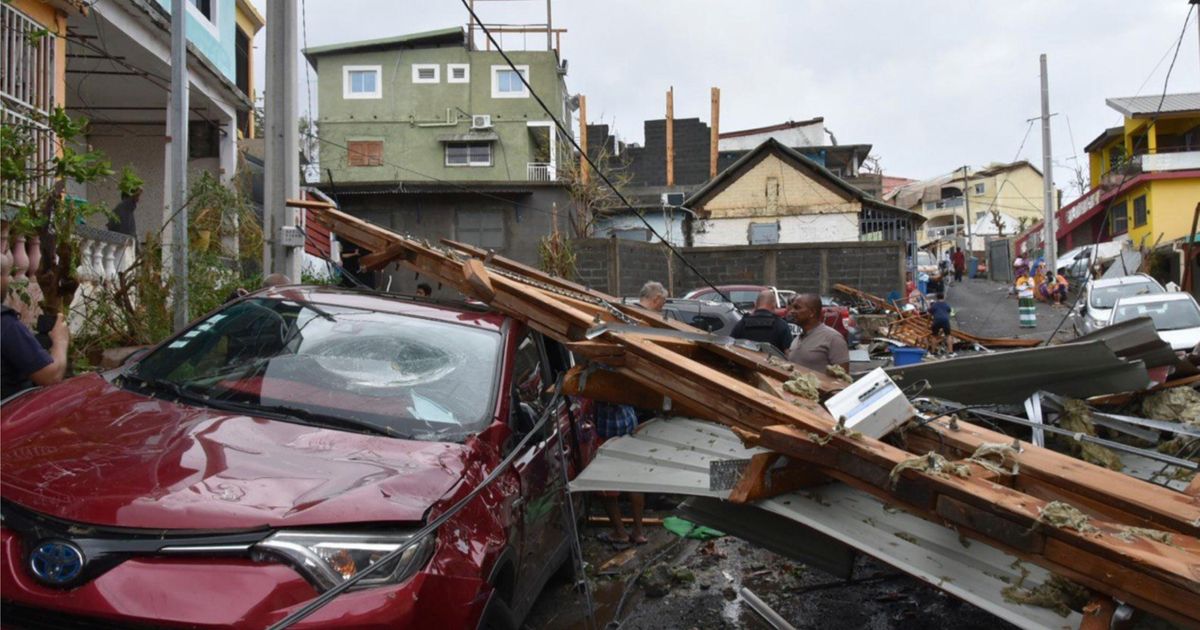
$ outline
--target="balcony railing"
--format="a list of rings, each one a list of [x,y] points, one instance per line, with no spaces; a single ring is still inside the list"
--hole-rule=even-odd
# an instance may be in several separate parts
[[[21,140],[35,147],[34,155],[29,157],[25,168],[49,164],[55,153],[55,136],[45,122],[55,103],[55,48],[58,40],[51,34],[46,34],[42,26],[6,2],[0,6],[0,55],[5,67],[0,73],[0,125],[13,129]],[[26,180],[4,181],[0,187],[0,195],[4,204],[18,206],[34,203],[39,195],[51,185],[51,174],[45,173]]]
[[[964,228],[951,225],[952,226],[946,226],[930,228],[926,228],[926,236],[932,239],[938,239],[953,236],[958,232],[959,232]]]
[[[923,207],[925,211],[931,211],[960,208],[964,206],[964,197],[950,197],[948,198],[925,202]]]
[[[555,165],[550,163],[528,163],[527,168],[527,179],[530,181],[553,181],[557,180],[557,170]]]

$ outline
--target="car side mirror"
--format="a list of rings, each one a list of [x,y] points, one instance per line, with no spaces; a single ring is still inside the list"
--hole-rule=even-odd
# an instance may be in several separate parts
[[[134,351],[125,357],[121,362],[121,366],[128,366],[138,361],[149,353],[151,348],[145,347]]]

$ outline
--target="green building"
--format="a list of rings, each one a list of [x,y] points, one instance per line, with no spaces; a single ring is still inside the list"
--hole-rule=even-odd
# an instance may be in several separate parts
[[[568,198],[560,167],[569,144],[559,137],[552,121],[498,52],[472,49],[463,28],[450,28],[422,33],[309,48],[303,52],[317,74],[318,118],[321,189],[335,197],[344,210],[396,231],[430,239],[451,238],[482,246],[525,262],[537,262],[537,240],[548,233],[555,204],[566,217]],[[554,51],[511,51],[507,54],[558,119],[569,122],[572,110],[565,82],[567,63]]]

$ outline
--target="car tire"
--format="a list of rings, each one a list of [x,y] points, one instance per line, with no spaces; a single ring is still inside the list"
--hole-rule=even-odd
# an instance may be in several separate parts
[[[481,630],[517,630],[517,625],[511,610],[502,597],[498,594],[494,594],[484,612],[483,619],[480,625]]]

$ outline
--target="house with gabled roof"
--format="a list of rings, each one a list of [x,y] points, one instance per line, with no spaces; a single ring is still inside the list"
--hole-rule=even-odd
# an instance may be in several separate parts
[[[915,244],[917,231],[924,218],[919,214],[886,203],[853,186],[819,163],[773,138],[769,138],[747,153],[689,196],[682,205],[695,214],[687,226],[688,244],[692,246],[722,246],[756,244],[829,242],[871,240],[892,240]]]

